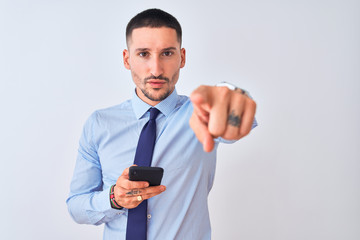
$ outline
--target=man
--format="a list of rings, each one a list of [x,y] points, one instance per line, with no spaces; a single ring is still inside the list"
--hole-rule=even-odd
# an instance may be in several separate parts
[[[180,70],[185,64],[185,49],[181,48],[181,27],[177,20],[169,14],[159,9],[150,9],[136,15],[128,24],[126,31],[127,50],[123,51],[124,66],[131,71],[132,78],[136,86],[133,98],[119,105],[98,111],[92,114],[85,124],[79,147],[79,152],[72,182],[70,195],[67,201],[69,212],[76,222],[97,225],[105,223],[104,239],[159,239],[211,239],[211,233],[207,201],[207,197],[213,183],[215,168],[217,144],[221,141],[233,142],[247,135],[256,124],[254,118],[256,105],[241,88],[232,90],[226,87],[202,86],[193,91],[190,98],[178,95],[175,89]],[[149,114],[156,120],[156,139],[153,149],[151,165],[164,168],[163,185],[150,187],[147,182],[129,181],[129,167],[134,164],[139,147],[147,147],[150,143],[139,143],[141,136],[149,121]],[[134,237],[141,228],[130,220],[133,212],[145,206],[145,231],[143,237]],[[159,110],[159,114],[155,117],[153,107]],[[135,233],[131,233],[129,229],[135,229]]]

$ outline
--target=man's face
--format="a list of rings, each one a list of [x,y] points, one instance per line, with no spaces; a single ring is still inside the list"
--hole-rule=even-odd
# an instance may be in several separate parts
[[[131,36],[128,40],[128,50],[123,51],[124,64],[127,69],[131,70],[132,77],[136,87],[136,94],[145,102],[153,106],[160,102],[172,93],[178,80],[180,70],[185,64],[185,49],[180,49],[180,44],[177,39],[177,35],[175,30],[167,27],[153,28],[143,27],[145,28],[140,28],[134,29]]]

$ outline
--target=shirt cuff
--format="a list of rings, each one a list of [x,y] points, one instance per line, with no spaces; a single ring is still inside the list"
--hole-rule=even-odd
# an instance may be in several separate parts
[[[89,218],[90,222],[97,222],[101,223],[103,222],[107,222],[124,213],[125,212],[125,208],[124,208],[120,210],[112,208],[111,206],[109,197],[110,187],[100,192],[96,192],[91,201],[92,209],[99,209],[102,214],[99,215],[99,212],[90,211],[86,211]]]

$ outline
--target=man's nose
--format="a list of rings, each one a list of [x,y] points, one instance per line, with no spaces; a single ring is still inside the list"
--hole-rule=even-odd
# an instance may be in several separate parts
[[[163,75],[163,69],[161,61],[159,57],[155,57],[151,59],[150,66],[149,65],[150,69],[150,73],[154,76],[157,77],[161,75],[162,73]]]

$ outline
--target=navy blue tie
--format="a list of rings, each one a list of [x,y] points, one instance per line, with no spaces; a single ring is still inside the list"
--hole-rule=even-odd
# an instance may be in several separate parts
[[[151,166],[152,156],[156,138],[156,118],[159,112],[159,110],[155,108],[150,108],[150,118],[143,128],[141,132],[136,151],[134,163],[139,166]],[[128,210],[128,218],[126,236],[126,240],[146,240],[147,232],[147,200],[145,200],[135,208]]]

